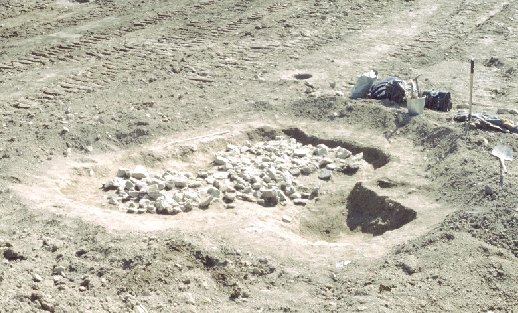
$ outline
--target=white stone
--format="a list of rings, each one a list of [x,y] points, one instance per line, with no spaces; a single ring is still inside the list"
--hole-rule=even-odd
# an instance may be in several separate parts
[[[302,195],[298,192],[294,192],[290,194],[289,193],[289,197],[292,199],[298,199],[302,197]]]
[[[337,167],[337,165],[333,163],[328,164],[326,165],[326,169],[331,170],[335,170]]]
[[[142,179],[147,177],[148,175],[148,173],[144,166],[138,165],[137,165],[133,171],[131,176],[137,179]]]
[[[216,179],[224,179],[228,178],[229,174],[228,172],[217,172],[213,174],[213,177]]]
[[[226,158],[222,156],[218,155],[217,154],[214,161],[216,165],[223,165],[227,163],[230,163],[230,161]]]
[[[236,198],[236,193],[234,192],[228,192],[230,193],[225,193],[224,198],[225,199],[229,201],[234,201]]]
[[[198,199],[198,193],[195,191],[188,191],[184,192],[184,199],[187,199],[194,200]]]
[[[309,153],[308,149],[294,149],[293,151],[293,155],[297,157],[302,157],[308,155]]]
[[[282,221],[286,223],[291,223],[292,219],[292,218],[286,215],[283,215],[282,217]]]
[[[222,168],[223,168],[223,170],[227,171],[232,169],[235,167],[230,163],[225,163]]]
[[[352,155],[352,153],[348,150],[344,148],[343,148],[336,152],[336,158],[343,159],[345,159]]]
[[[191,188],[198,188],[202,186],[200,185],[202,185],[200,181],[192,181],[192,180],[188,182],[188,187]]]
[[[187,186],[188,180],[188,178],[184,176],[179,176],[175,178],[174,182],[175,187],[179,188],[183,188]]]
[[[54,273],[58,275],[64,276],[65,267],[61,265],[59,265],[54,268]]]
[[[184,193],[182,193],[178,192],[173,195],[173,200],[177,202],[182,202],[184,198]]]

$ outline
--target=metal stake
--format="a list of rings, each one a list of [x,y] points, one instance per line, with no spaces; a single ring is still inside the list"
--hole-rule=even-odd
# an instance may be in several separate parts
[[[472,57],[471,62],[470,81],[470,86],[469,105],[469,112],[467,122],[465,128],[465,134],[467,137],[469,130],[472,114],[472,100],[473,86],[474,66],[474,60]]]

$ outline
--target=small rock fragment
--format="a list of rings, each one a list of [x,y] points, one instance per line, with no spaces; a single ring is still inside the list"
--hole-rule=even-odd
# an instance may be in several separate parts
[[[330,179],[332,175],[332,171],[327,169],[324,169],[319,172],[318,178],[322,180],[328,180]]]
[[[43,280],[41,276],[38,274],[34,274],[33,276],[33,280],[36,282],[41,282]]]

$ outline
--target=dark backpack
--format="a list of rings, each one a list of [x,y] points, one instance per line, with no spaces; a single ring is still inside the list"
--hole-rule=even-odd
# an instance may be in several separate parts
[[[371,98],[380,100],[383,99],[387,99],[393,101],[397,103],[402,104],[405,97],[405,93],[406,83],[397,77],[389,77],[375,83],[370,90]]]
[[[450,111],[452,107],[451,96],[450,92],[445,91],[427,90],[422,91],[422,96],[426,98],[425,101],[425,108],[433,110],[442,111],[446,111],[444,112]]]

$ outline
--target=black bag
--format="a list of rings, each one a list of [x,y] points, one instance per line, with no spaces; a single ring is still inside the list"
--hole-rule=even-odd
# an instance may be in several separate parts
[[[370,90],[372,100],[373,99],[379,99],[377,100],[386,99],[397,103],[402,104],[405,97],[405,93],[406,83],[397,77],[389,77],[379,81],[372,86]]]
[[[444,112],[450,111],[452,107],[451,96],[450,92],[445,91],[427,90],[423,90],[422,94],[425,98],[425,108],[433,110],[442,111],[446,111]]]

